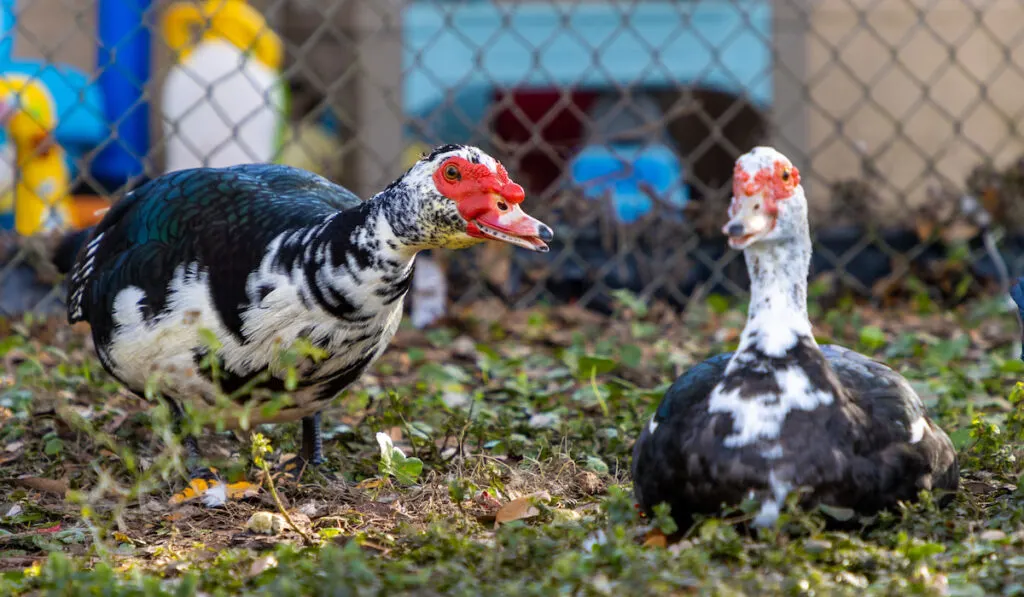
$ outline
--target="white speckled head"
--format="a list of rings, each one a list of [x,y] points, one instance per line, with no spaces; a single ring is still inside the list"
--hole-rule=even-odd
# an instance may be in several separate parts
[[[494,158],[476,147],[451,144],[438,147],[418,161],[397,183],[421,199],[416,204],[418,224],[425,239],[425,248],[460,248],[476,244],[484,240],[496,240],[536,251],[546,251],[553,234],[548,226],[527,214],[520,205],[525,197],[523,187],[511,180],[505,168]]]
[[[440,166],[453,157],[457,157],[471,163],[485,165],[492,174],[497,174],[498,161],[494,158],[476,146],[453,144],[437,146],[429,153],[423,155],[410,169],[403,179],[413,184],[421,184],[428,188],[433,188],[433,174]]]
[[[769,241],[780,241],[807,235],[807,203],[800,181],[799,171],[785,155],[770,147],[756,147],[737,159],[734,170],[733,196],[729,209],[729,221],[723,228],[723,233],[729,237],[729,245],[735,249],[742,250],[754,244]]]

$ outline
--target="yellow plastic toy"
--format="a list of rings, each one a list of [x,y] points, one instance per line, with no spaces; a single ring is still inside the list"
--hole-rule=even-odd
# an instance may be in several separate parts
[[[242,0],[207,0],[202,3],[176,2],[167,9],[163,19],[163,33],[168,44],[177,56],[177,64],[170,69],[164,84],[162,102],[167,150],[167,171],[200,166],[225,166],[243,163],[273,161],[277,156],[282,137],[288,100],[287,89],[280,77],[284,53],[283,43],[258,11]]]
[[[56,104],[48,89],[40,81],[15,73],[0,74],[0,121],[15,149],[15,172],[16,180],[13,190],[13,203],[15,215],[15,229],[18,234],[26,236],[49,230],[67,228],[71,222],[70,174],[65,152],[56,142],[54,134],[57,125]]]
[[[165,38],[170,48],[177,53],[179,62],[185,62],[195,47],[191,33],[194,27],[201,29],[200,42],[207,41],[225,40],[243,51],[251,51],[252,55],[270,70],[280,71],[283,61],[283,45],[281,39],[268,26],[262,15],[243,0],[209,0],[201,5],[183,2],[172,4],[165,15],[163,27]]]

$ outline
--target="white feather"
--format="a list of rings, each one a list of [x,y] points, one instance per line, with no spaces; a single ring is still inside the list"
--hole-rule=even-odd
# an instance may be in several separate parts
[[[813,343],[813,337],[811,327],[808,321],[791,315],[787,312],[773,312],[770,308],[757,313],[748,324],[744,330],[743,336],[749,336],[750,331],[757,330],[759,334],[755,345],[768,356],[779,358],[784,356],[795,347],[801,337],[810,339]]]
[[[209,488],[202,494],[201,499],[202,503],[208,508],[215,508],[223,506],[227,503],[227,493],[226,486],[222,483],[217,483],[217,484]]]
[[[363,284],[351,286],[352,274],[343,268],[338,268],[313,283],[340,285],[353,303],[361,306],[370,319],[358,325],[341,320],[316,305],[305,306],[300,298],[300,289],[310,287],[301,266],[284,273],[273,266],[285,234],[272,241],[259,268],[247,277],[246,290],[253,304],[241,314],[243,335],[249,340],[243,344],[222,324],[213,303],[207,275],[194,264],[176,269],[169,287],[166,312],[147,322],[139,305],[145,298],[141,288],[129,287],[119,292],[114,301],[115,330],[109,345],[109,357],[119,377],[130,386],[143,388],[150,375],[159,374],[165,391],[184,400],[194,396],[210,404],[215,396],[215,386],[196,370],[193,351],[203,347],[199,331],[204,328],[213,332],[222,346],[220,355],[227,369],[242,374],[268,368],[277,372],[276,359],[281,348],[286,348],[303,334],[313,341],[322,341],[333,357],[319,366],[315,375],[324,376],[343,369],[370,354],[378,358],[396,332],[402,316],[402,299],[388,305],[373,291],[382,284],[379,271],[367,270],[360,273]],[[300,390],[292,394],[298,404],[286,415],[289,419],[311,414],[323,406],[313,402],[314,390]],[[381,330],[362,341],[351,343],[353,335],[365,335],[366,330]],[[283,419],[263,419],[254,411],[250,419],[251,425]],[[257,289],[262,287],[274,288],[260,300]]]
[[[911,433],[911,437],[909,441],[910,444],[915,444],[921,441],[927,428],[928,423],[924,415],[922,415],[912,422],[910,431]]]
[[[833,402],[834,398],[830,392],[814,389],[804,371],[797,367],[790,367],[774,372],[780,389],[779,393],[744,398],[739,389],[724,392],[720,384],[714,389],[709,401],[709,412],[728,413],[732,416],[734,433],[726,438],[724,443],[727,447],[740,448],[759,441],[779,439],[783,423],[790,412],[796,410],[810,411]]]
[[[75,289],[72,293],[69,299],[70,314],[73,319],[79,319],[83,316],[82,305],[83,293],[86,286],[85,282],[91,276],[95,263],[95,254],[103,238],[105,233],[100,233],[87,244],[85,249],[83,261],[75,265],[71,273],[71,287]]]
[[[781,512],[781,509],[792,487],[789,483],[779,479],[776,475],[774,470],[769,475],[769,486],[772,492],[771,497],[765,497],[761,502],[759,511],[752,522],[755,527],[767,527],[775,524]]]

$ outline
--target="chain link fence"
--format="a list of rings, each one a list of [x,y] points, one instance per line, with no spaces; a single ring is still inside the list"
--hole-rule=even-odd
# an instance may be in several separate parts
[[[746,271],[719,231],[729,199],[733,159],[756,144],[773,144],[797,163],[808,193],[816,248],[813,266],[816,292],[849,291],[883,302],[911,294],[949,303],[996,290],[1024,266],[1024,141],[1018,128],[1024,114],[1024,5],[1014,0],[562,0],[554,2],[523,0],[185,0],[0,0],[0,99],[18,109],[6,119],[0,167],[0,221],[6,222],[0,246],[0,314],[61,309],[63,289],[44,259],[53,237],[35,229],[42,216],[17,226],[10,215],[42,196],[80,226],[126,190],[171,168],[272,160],[316,171],[366,197],[381,189],[431,144],[472,143],[494,154],[527,190],[527,211],[553,225],[557,234],[550,253],[538,254],[491,245],[426,258],[414,299],[468,301],[496,296],[512,305],[573,302],[608,310],[614,289],[624,289],[681,306],[712,293],[743,294]]]

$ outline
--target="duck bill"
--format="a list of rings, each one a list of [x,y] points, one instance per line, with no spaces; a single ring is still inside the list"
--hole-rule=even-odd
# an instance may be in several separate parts
[[[493,209],[479,215],[469,222],[467,231],[470,236],[500,241],[537,252],[546,252],[550,249],[546,243],[553,239],[553,232],[551,228],[539,220],[529,215],[517,204],[513,204],[504,211]]]
[[[774,216],[765,213],[761,206],[763,199],[761,195],[752,196],[734,196],[730,209],[731,219],[722,227],[722,233],[727,236],[729,246],[736,250],[743,250],[770,232],[775,227],[776,221]]]

